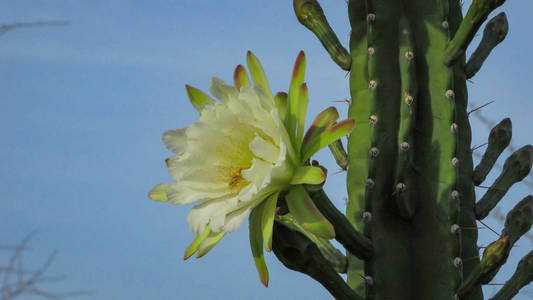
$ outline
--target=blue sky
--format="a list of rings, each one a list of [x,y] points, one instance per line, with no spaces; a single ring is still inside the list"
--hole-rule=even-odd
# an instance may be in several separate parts
[[[236,65],[245,62],[246,50],[252,50],[261,59],[273,90],[287,90],[292,65],[299,50],[304,50],[308,58],[307,80],[310,91],[309,117],[334,104],[344,116],[347,106],[332,101],[349,97],[348,82],[344,72],[334,64],[315,38],[295,20],[291,1],[211,1],[203,0],[155,1],[0,1],[0,24],[53,20],[71,20],[70,26],[17,29],[0,36],[0,188],[0,244],[15,244],[31,231],[39,231],[31,243],[33,250],[26,254],[27,266],[40,264],[54,248],[60,251],[50,273],[69,275],[66,281],[48,286],[53,291],[80,289],[96,290],[97,294],[87,299],[328,299],[328,294],[316,283],[303,275],[287,270],[269,253],[267,261],[271,275],[270,287],[266,290],[258,280],[249,249],[247,226],[228,236],[211,253],[199,260],[182,261],[183,250],[193,237],[185,220],[189,208],[155,203],[145,197],[153,185],[170,179],[162,160],[171,155],[163,146],[160,136],[164,130],[185,126],[196,119],[197,114],[187,101],[184,88],[185,83],[207,90],[210,77],[216,76],[229,81]],[[531,16],[533,5],[525,1],[509,1],[502,9],[508,13],[510,31],[505,42],[497,48],[469,87],[471,101],[478,104],[497,100],[482,113],[495,121],[511,115],[514,129],[513,145],[520,146],[531,142],[533,100]],[[342,41],[347,45],[349,30],[344,0],[322,2],[329,20]],[[333,175],[331,170],[326,189],[340,209],[344,204],[344,174]],[[513,251],[506,268],[495,280],[502,283],[513,271],[517,262],[533,245],[525,238]],[[503,202],[503,212],[532,191],[524,185],[515,185]],[[488,129],[473,116],[473,144],[484,143]],[[480,246],[496,238],[489,230],[481,230]],[[336,168],[325,150],[317,157],[332,170]],[[533,289],[529,288],[515,299],[531,298]],[[496,220],[488,220],[497,231],[502,229]],[[0,253],[0,261],[7,261],[6,253]],[[498,287],[487,287],[487,295]]]

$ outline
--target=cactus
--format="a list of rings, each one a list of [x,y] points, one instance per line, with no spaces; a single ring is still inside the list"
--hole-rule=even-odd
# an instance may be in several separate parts
[[[526,197],[509,212],[502,235],[486,248],[481,259],[478,253],[476,222],[484,219],[503,198],[512,185],[521,181],[529,174],[533,163],[533,145],[524,146],[508,157],[500,175],[477,203],[474,187],[481,185],[512,138],[511,119],[505,119],[493,128],[488,139],[488,145],[479,165],[473,167],[466,81],[478,72],[494,47],[504,39],[508,29],[506,16],[502,12],[487,23],[481,42],[467,63],[465,52],[487,17],[506,0],[473,0],[463,19],[460,0],[346,0],[351,29],[349,47],[345,48],[330,26],[318,0],[292,0],[297,20],[315,35],[336,64],[349,72],[350,99],[347,120],[336,123],[338,112],[332,106],[319,114],[304,134],[305,114],[308,102],[308,90],[304,78],[306,59],[302,51],[295,64],[288,93],[272,93],[258,59],[249,51],[247,62],[258,99],[264,99],[255,108],[270,108],[268,121],[282,123],[276,128],[287,133],[287,146],[294,157],[284,177],[261,184],[265,192],[253,204],[247,204],[237,196],[231,199],[235,209],[221,218],[217,211],[210,218],[198,218],[197,237],[186,250],[185,259],[196,253],[200,257],[212,249],[225,233],[236,229],[232,220],[250,213],[249,220],[251,250],[261,280],[266,287],[269,277],[263,250],[272,251],[287,268],[306,274],[320,283],[337,299],[400,300],[422,299],[443,300],[483,300],[482,285],[490,282],[508,258],[515,243],[530,229],[533,222],[533,196]],[[326,144],[341,169],[347,171],[348,202],[345,215],[333,205],[322,188],[327,170],[311,157]],[[520,262],[516,272],[493,299],[509,299],[532,280],[533,253]],[[211,92],[224,103],[234,95],[252,90],[245,68],[239,65],[234,73],[235,87],[230,87],[215,80]],[[149,194],[153,200],[184,204],[202,197],[191,192],[188,202],[176,196],[179,182],[157,185]],[[195,143],[194,134],[183,134],[182,128],[165,133],[163,138],[169,149],[181,156],[180,138]],[[187,85],[186,90],[193,105],[199,110],[210,108],[215,101],[199,90]],[[263,153],[261,147],[271,139],[250,149],[246,134],[238,139],[243,152],[222,157],[240,162],[240,153],[248,153],[250,157]],[[241,170],[250,178],[254,175],[249,164],[241,163],[229,183],[242,179]],[[213,198],[193,208],[197,210],[212,203],[223,206],[225,198]],[[346,257],[327,240],[335,239],[346,249]],[[254,121],[251,131],[262,124],[251,116],[247,121]],[[341,139],[346,135],[348,139],[346,150]],[[169,169],[177,173],[171,158]],[[226,187],[224,180],[213,187]],[[347,273],[346,281],[338,273]]]
[[[349,136],[346,155],[340,142],[329,146],[332,152],[342,169],[347,169],[348,204],[346,217],[355,229],[367,238],[371,247],[348,248],[348,271],[347,284],[357,293],[350,299],[469,299],[476,300],[483,299],[481,285],[490,282],[509,255],[512,245],[532,226],[531,196],[527,197],[509,213],[502,237],[488,247],[480,261],[478,254],[476,221],[486,217],[513,184],[521,181],[531,171],[533,146],[525,146],[508,158],[501,174],[476,204],[474,187],[481,184],[511,139],[511,123],[507,118],[492,130],[486,151],[479,165],[474,170],[471,147],[471,131],[468,117],[466,80],[476,74],[494,47],[504,39],[508,26],[505,14],[499,14],[487,23],[482,41],[467,63],[465,51],[490,13],[503,4],[504,0],[474,0],[463,19],[459,0],[404,1],[386,0],[348,0],[348,13],[351,27],[350,46],[345,49],[331,28],[318,0],[294,0],[293,5],[298,21],[316,35],[337,66],[349,71],[351,98],[348,117],[356,120],[356,127]],[[328,215],[327,197],[323,191],[309,192],[316,206],[332,224],[344,217]],[[521,284],[511,282],[503,288],[504,295],[514,295],[525,282],[524,267],[519,267],[520,273],[511,279]],[[348,229],[334,227],[338,236]],[[367,241],[361,237],[357,243],[360,247]],[[276,253],[283,262],[282,253]],[[372,251],[369,256],[363,249]]]

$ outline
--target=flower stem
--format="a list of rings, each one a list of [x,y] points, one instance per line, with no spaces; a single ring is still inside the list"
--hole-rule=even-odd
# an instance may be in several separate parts
[[[317,246],[303,234],[284,225],[277,221],[274,223],[273,246],[273,251],[280,261],[289,269],[303,273],[313,278],[325,287],[336,300],[363,300],[363,298],[356,294],[346,283],[343,279],[333,268],[320,252]]]
[[[315,191],[308,191],[315,205],[324,216],[333,226],[335,230],[335,239],[345,247],[348,252],[361,259],[366,260],[370,259],[373,253],[373,247],[371,241],[361,233],[357,231],[344,215],[336,208],[322,189]]]

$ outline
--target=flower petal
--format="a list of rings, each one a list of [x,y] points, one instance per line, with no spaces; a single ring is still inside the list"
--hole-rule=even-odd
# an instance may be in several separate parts
[[[250,207],[248,206],[232,212],[226,216],[225,224],[224,225],[223,230],[228,233],[233,232],[239,228],[242,224],[244,220],[248,215],[250,211]]]
[[[187,128],[179,128],[174,130],[169,130],[163,133],[162,139],[167,149],[178,155],[185,151],[187,143],[187,139],[186,132]]]
[[[215,247],[218,242],[222,239],[225,234],[226,233],[222,231],[220,232],[212,232],[200,245],[197,254],[196,258],[200,258],[202,257]]]
[[[270,182],[270,176],[268,176],[272,168],[272,164],[268,162],[258,159],[254,158],[252,161],[252,167],[241,172],[243,178],[251,182],[255,187],[259,189],[266,183]]]
[[[211,218],[216,215],[223,214],[231,208],[225,201],[216,200],[212,200],[195,206],[192,208],[187,217],[187,221],[189,224],[191,230],[195,233],[200,234],[204,230],[205,226],[209,224]],[[216,232],[220,231],[220,228],[214,226],[210,226],[212,231]]]
[[[210,82],[210,91],[212,95],[213,95],[223,103],[226,103],[231,99],[237,98],[238,94],[238,92],[236,88],[232,86],[227,84],[222,80],[218,78],[212,78]]]
[[[229,193],[228,189],[211,190],[198,188],[199,189],[191,188],[187,184],[180,181],[168,187],[166,191],[168,200],[166,200],[170,203],[178,205],[183,205],[193,203],[202,202],[208,200],[219,199],[217,198],[227,197]]]
[[[256,136],[249,146],[250,149],[254,155],[273,164],[274,164],[280,159],[279,154],[280,156],[280,149],[269,142],[265,140],[259,136]]]
[[[168,201],[167,194],[167,189],[174,184],[175,184],[175,182],[172,182],[168,183],[164,183],[156,185],[149,193],[148,196],[151,200],[161,202],[166,202]]]
[[[206,226],[205,231],[200,234],[198,234],[192,242],[186,249],[184,255],[184,260],[186,260],[190,257],[196,252],[197,252],[202,242],[208,237],[211,232],[209,226]]]

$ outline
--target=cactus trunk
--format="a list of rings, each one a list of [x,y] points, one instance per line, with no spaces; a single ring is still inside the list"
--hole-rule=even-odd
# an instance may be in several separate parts
[[[365,283],[360,277],[362,273],[373,278],[373,286],[366,286],[365,293],[369,299],[453,299],[458,286],[478,262],[476,245],[477,234],[473,210],[475,198],[471,181],[472,165],[470,150],[470,127],[466,112],[467,98],[464,71],[464,57],[453,67],[445,66],[443,58],[446,48],[461,20],[460,6],[456,1],[423,1],[351,0],[349,6],[352,29],[351,44],[352,66],[350,76],[352,104],[348,116],[360,121],[348,141],[348,186],[349,200],[347,217],[373,240],[375,255],[362,269],[352,256],[347,281],[353,287],[362,291]],[[366,210],[372,215],[372,221],[363,223],[361,217]],[[454,232],[450,231],[454,224],[472,229]],[[373,158],[369,151],[375,147],[380,154]],[[482,299],[479,286],[476,299]]]
[[[478,0],[472,2],[464,19],[459,0],[348,0],[348,12],[351,28],[349,49],[345,50],[329,26],[317,0],[294,0],[294,8],[299,21],[316,35],[339,68],[349,69],[351,98],[348,116],[358,124],[349,136],[346,156],[340,141],[330,148],[341,169],[347,169],[348,204],[345,217],[358,232],[353,232],[341,215],[332,211],[323,192],[311,194],[316,205],[335,227],[337,239],[348,251],[347,285],[355,291],[359,298],[381,300],[404,300],[421,299],[444,300],[458,299],[484,300],[481,286],[491,280],[506,260],[512,245],[532,226],[531,196],[525,198],[508,216],[502,236],[488,248],[480,261],[477,244],[477,221],[487,216],[514,183],[521,181],[530,171],[533,160],[533,146],[525,146],[508,158],[501,174],[477,204],[474,189],[482,183],[511,139],[511,123],[507,118],[492,130],[485,156],[474,171],[472,156],[466,80],[476,74],[492,49],[505,37],[507,26],[505,14],[500,14],[488,23],[484,39],[466,65],[465,50],[480,27],[494,9],[503,4],[504,0]],[[500,295],[514,295],[518,289],[531,280],[520,274],[512,277]],[[288,258],[279,251],[275,254],[283,260]],[[332,277],[331,282],[338,282],[338,277]]]

